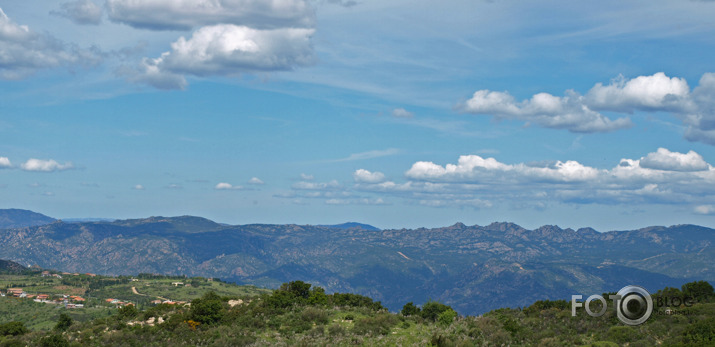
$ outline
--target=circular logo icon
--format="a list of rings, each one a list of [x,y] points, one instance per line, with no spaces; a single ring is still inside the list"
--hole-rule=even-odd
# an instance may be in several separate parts
[[[626,325],[639,325],[645,322],[650,316],[653,310],[653,301],[648,291],[644,287],[633,285],[628,285],[617,292],[620,297],[616,305],[617,318]]]

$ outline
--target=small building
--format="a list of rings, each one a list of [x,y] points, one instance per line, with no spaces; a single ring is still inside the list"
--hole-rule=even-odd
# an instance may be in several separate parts
[[[8,289],[7,290],[7,295],[9,296],[13,296],[17,297],[24,293],[24,290],[21,288],[10,288]]]
[[[41,276],[43,277],[47,277],[51,276],[50,272],[48,271],[42,271]]]
[[[172,282],[172,285],[177,286],[183,285],[182,286],[185,284],[182,282]]]
[[[156,299],[158,300],[155,300],[151,301],[151,304],[161,304],[162,302],[163,301]]]

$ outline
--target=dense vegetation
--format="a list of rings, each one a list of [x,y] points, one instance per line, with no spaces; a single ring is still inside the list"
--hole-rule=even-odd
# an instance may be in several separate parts
[[[399,345],[478,346],[524,345],[545,346],[579,345],[586,346],[650,346],[658,344],[682,346],[709,346],[715,344],[715,292],[709,283],[702,281],[689,283],[679,288],[665,288],[652,296],[655,302],[669,301],[673,298],[694,298],[677,306],[660,306],[646,323],[638,326],[627,326],[620,323],[613,310],[607,310],[605,315],[596,318],[588,316],[581,310],[572,318],[570,302],[565,300],[538,301],[522,309],[498,309],[477,317],[460,317],[450,306],[434,301],[429,301],[420,306],[407,302],[400,313],[390,313],[380,303],[361,295],[345,293],[326,294],[325,290],[300,281],[286,283],[273,292],[251,297],[223,296],[210,291],[186,306],[161,304],[142,310],[129,306],[117,310],[110,316],[79,322],[61,313],[52,329],[30,332],[21,322],[8,322],[0,325],[0,346],[164,346],[322,345]],[[682,314],[664,315],[665,309],[677,309]]]

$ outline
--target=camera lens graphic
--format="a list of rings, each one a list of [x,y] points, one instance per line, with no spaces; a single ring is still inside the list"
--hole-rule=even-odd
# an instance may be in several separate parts
[[[653,308],[653,303],[650,295],[646,289],[642,287],[633,285],[630,285],[622,288],[617,294],[621,297],[616,306],[617,315],[620,321],[628,325],[638,325],[644,323],[651,315]]]

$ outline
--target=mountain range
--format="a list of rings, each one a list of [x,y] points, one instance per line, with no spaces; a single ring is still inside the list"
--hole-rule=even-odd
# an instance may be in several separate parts
[[[71,272],[88,272],[111,275],[144,273],[177,274],[220,278],[224,280],[273,288],[287,281],[302,280],[323,287],[330,292],[351,292],[371,296],[392,310],[398,310],[407,302],[423,303],[429,300],[438,300],[453,307],[462,314],[479,314],[495,308],[523,306],[544,299],[569,299],[572,294],[588,295],[616,291],[627,284],[637,284],[653,290],[697,280],[715,281],[715,230],[695,225],[657,226],[634,230],[598,232],[590,228],[575,230],[546,225],[532,231],[508,222],[469,226],[459,223],[448,227],[388,230],[351,225],[347,227],[331,226],[253,224],[249,225],[224,225],[200,217],[182,216],[75,223],[54,220],[48,224],[17,227],[19,220],[14,221],[13,227],[0,230],[0,258]]]

